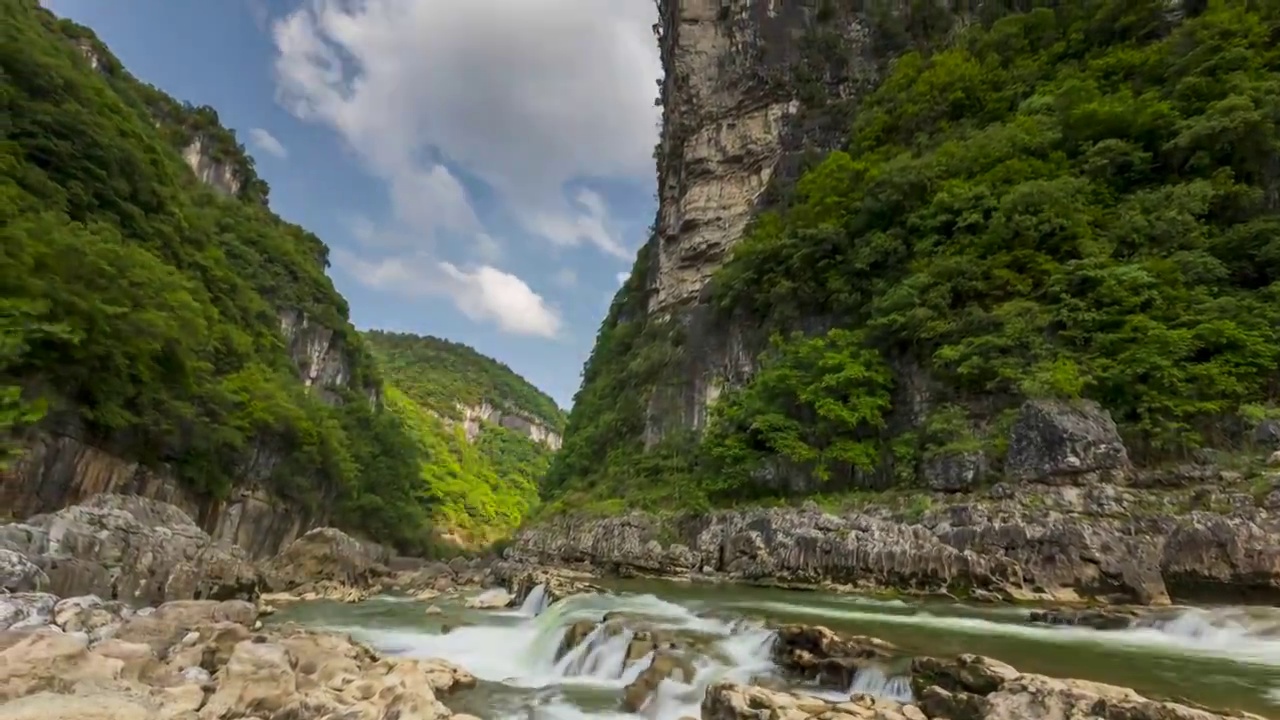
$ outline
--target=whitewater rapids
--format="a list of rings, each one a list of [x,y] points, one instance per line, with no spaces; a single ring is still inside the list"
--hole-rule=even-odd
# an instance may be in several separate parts
[[[611,595],[580,595],[549,605],[543,588],[536,588],[518,610],[471,611],[449,606],[439,622],[457,627],[432,626],[423,615],[425,604],[402,598],[378,598],[354,607],[329,606],[297,617],[304,623],[348,633],[387,654],[443,658],[465,667],[482,682],[470,711],[497,720],[603,720],[647,718],[657,720],[696,716],[705,688],[717,680],[749,682],[777,676],[770,652],[775,634],[757,618],[818,624],[886,639],[913,653],[947,654],[970,652],[993,655],[1026,671],[1099,680],[1158,694],[1194,696],[1197,682],[1204,687],[1203,701],[1249,694],[1251,707],[1270,715],[1280,706],[1280,610],[1231,608],[1176,610],[1127,630],[1101,631],[1086,628],[1035,625],[1025,622],[1025,609],[912,604],[814,593],[743,592],[730,588],[675,592],[673,599],[659,586],[655,592],[622,592]],[[560,657],[556,656],[570,627],[579,620],[599,621],[607,613],[643,619],[644,626],[699,639],[693,682],[664,681],[638,716],[618,710],[622,689],[647,667],[652,655],[627,661],[633,629],[609,634],[599,627]],[[912,695],[903,664],[860,671],[848,690],[908,701]],[[813,694],[834,699],[842,693],[807,688]]]

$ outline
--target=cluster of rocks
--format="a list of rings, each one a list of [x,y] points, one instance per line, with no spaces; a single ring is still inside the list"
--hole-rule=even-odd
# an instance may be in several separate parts
[[[733,510],[666,519],[641,513],[607,519],[559,518],[521,532],[506,552],[509,561],[559,565],[608,574],[679,577],[702,576],[749,582],[815,585],[955,596],[973,599],[1164,604],[1174,601],[1210,601],[1230,597],[1280,601],[1280,460],[1247,483],[1237,472],[1218,468],[1207,456],[1198,464],[1173,469],[1134,471],[1112,419],[1094,404],[1028,403],[1013,428],[1002,481],[986,487],[943,482],[948,490],[964,489],[966,493],[920,491],[916,511],[896,511],[883,505],[835,514],[810,503],[804,507]]]
[[[177,600],[135,611],[123,603],[87,596],[60,599],[44,592],[0,595],[0,718],[6,720],[224,720],[259,718],[343,718],[347,720],[377,720],[391,717],[472,720],[471,716],[455,715],[438,699],[453,691],[475,686],[475,678],[459,667],[440,660],[401,660],[384,657],[343,635],[315,632],[289,625],[263,627],[254,604],[242,600]]]
[[[843,635],[821,626],[789,625],[777,628],[771,654],[779,675],[753,678],[749,684],[726,681],[712,683],[704,692],[700,715],[703,720],[1013,720],[1063,720],[1067,718],[1123,718],[1127,720],[1225,720],[1229,718],[1263,720],[1258,716],[1245,713],[1221,713],[1180,703],[1147,698],[1130,689],[1083,680],[1061,679],[1021,672],[1000,661],[976,655],[963,655],[950,659],[927,657],[908,658],[892,644],[872,637]],[[606,642],[626,631],[632,632],[624,654],[627,665],[649,658],[647,665],[623,691],[620,704],[623,711],[643,713],[664,679],[693,685],[697,671],[692,656],[707,650],[698,646],[698,638],[685,632],[647,628],[641,618],[613,616],[597,621],[580,621],[569,628],[556,655],[558,660],[585,643]],[[871,667],[882,669],[895,663],[903,665],[913,698],[907,702],[853,693],[842,700],[830,699],[851,686],[858,671]],[[819,695],[785,689],[789,685],[826,691]]]
[[[907,703],[857,694],[842,702],[729,682],[716,683],[707,690],[701,708],[701,720],[900,720],[1064,720],[1070,718],[1123,718],[1127,720],[1225,720],[1229,718],[1265,720],[1259,716],[1246,713],[1223,714],[1182,704],[1149,699],[1127,688],[1080,680],[1067,680],[1020,672],[1005,663],[979,656],[963,655],[951,660],[918,657],[911,665],[912,687],[916,701]]]

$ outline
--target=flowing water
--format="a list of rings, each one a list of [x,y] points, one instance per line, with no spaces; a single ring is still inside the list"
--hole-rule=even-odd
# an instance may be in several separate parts
[[[319,601],[286,607],[276,618],[349,633],[388,654],[445,658],[466,668],[481,681],[479,688],[449,701],[452,708],[491,720],[602,720],[644,717],[661,720],[697,715],[703,689],[717,678],[745,682],[773,675],[768,622],[801,622],[884,639],[899,645],[906,654],[952,655],[967,651],[999,658],[1024,671],[1095,680],[1131,687],[1153,697],[1180,698],[1215,707],[1248,710],[1269,717],[1280,717],[1280,608],[1191,608],[1168,612],[1142,627],[1110,631],[1029,624],[1025,609],[895,600],[738,586],[619,581],[611,584],[618,594],[577,596],[549,606],[540,587],[516,610],[472,610],[462,607],[463,598],[436,598],[441,614],[426,614],[427,602],[382,596],[353,606]],[[699,650],[694,679],[688,684],[666,680],[639,717],[619,711],[620,691],[648,665],[649,657],[625,661],[631,634],[594,632],[561,658],[555,656],[567,630],[577,620],[600,620],[605,613],[617,613],[690,640]],[[904,660],[861,670],[849,691],[909,699]],[[841,693],[810,691],[837,698]]]

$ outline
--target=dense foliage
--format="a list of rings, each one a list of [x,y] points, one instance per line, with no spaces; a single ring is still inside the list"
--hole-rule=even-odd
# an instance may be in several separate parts
[[[452,425],[393,386],[388,386],[386,398],[388,409],[397,416],[415,444],[418,458],[419,504],[429,509],[432,522],[441,531],[468,545],[496,540],[513,531],[538,500],[537,480],[545,470],[549,453],[529,440],[503,428],[485,426],[475,444],[468,440],[462,426]]]
[[[256,196],[232,199],[198,183],[179,155],[188,131],[209,118],[162,118],[180,124],[177,132],[158,127],[149,113],[158,92],[133,80],[85,29],[57,19],[32,0],[0,0],[0,68],[6,134],[0,149],[0,393],[0,435],[9,446],[48,409],[49,429],[73,433],[126,457],[170,471],[196,492],[222,497],[235,485],[258,481],[297,506],[333,512],[351,528],[410,548],[425,538],[427,513],[411,501],[418,478],[415,449],[392,418],[370,400],[377,387],[358,333],[347,322],[347,306],[324,273],[325,246],[312,235],[273,216]],[[351,384],[311,394],[302,386],[280,330],[280,310],[303,310],[314,322],[331,328],[350,372]],[[95,72],[82,48],[88,46],[101,65]]]
[[[478,352],[467,345],[433,337],[371,330],[364,337],[377,355],[380,365],[399,388],[421,405],[447,417],[461,418],[459,404],[476,407],[486,402],[496,408],[534,420],[558,431],[563,428],[564,414],[552,399],[502,363]]]
[[[538,483],[548,468],[552,450],[516,431],[483,421],[478,436],[469,442],[460,423],[459,403],[474,407],[486,402],[497,408],[546,423],[557,430],[563,423],[562,413],[551,399],[507,367],[463,344],[410,334],[373,331],[364,335],[388,383],[388,407],[401,419],[418,446],[424,491],[434,521],[442,530],[457,533],[470,542],[493,540],[512,530],[538,501]]]
[[[1111,410],[1139,460],[1160,460],[1203,446],[1234,447],[1246,436],[1237,420],[1273,411],[1280,395],[1280,10],[1273,4],[1217,0],[1174,13],[1165,0],[1090,0],[1045,7],[958,29],[944,48],[907,52],[894,60],[884,81],[859,107],[846,151],[834,152],[801,179],[784,210],[762,216],[714,280],[715,301],[724,313],[758,317],[779,338],[750,384],[717,401],[714,422],[684,476],[722,501],[742,496],[770,458],[795,459],[820,478],[832,463],[855,467],[887,457],[915,458],[948,443],[969,443],[1000,426],[1001,412],[1027,397],[1094,398]],[[950,395],[925,427],[906,430],[891,423],[895,363],[914,364]],[[639,332],[612,320],[602,332],[578,397],[608,403],[595,388],[651,393],[628,368],[615,338]],[[606,431],[574,407],[565,448],[552,474],[563,487],[593,488],[591,465],[607,455],[584,445]],[[835,330],[808,339],[789,332],[815,318],[826,318]],[[998,457],[998,441],[983,446]],[[632,476],[623,489],[646,481]]]

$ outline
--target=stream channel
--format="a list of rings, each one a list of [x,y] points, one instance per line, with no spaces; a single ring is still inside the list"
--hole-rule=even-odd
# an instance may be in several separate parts
[[[598,720],[645,717],[657,720],[697,717],[703,690],[716,678],[745,682],[772,674],[770,623],[822,624],[836,631],[874,636],[895,643],[906,654],[948,656],[968,652],[998,658],[1025,672],[1099,681],[1129,687],[1152,697],[1188,700],[1216,708],[1246,710],[1268,717],[1280,717],[1280,608],[1207,607],[1167,610],[1138,628],[1109,630],[1029,624],[1027,608],[900,600],[740,586],[617,580],[606,584],[618,594],[574,596],[548,606],[539,587],[518,610],[470,610],[463,603],[473,592],[422,601],[384,595],[353,605],[318,601],[286,606],[273,619],[348,633],[388,655],[444,658],[465,667],[480,680],[478,688],[448,699],[451,708],[490,720]],[[560,659],[555,656],[570,625],[581,620],[599,621],[605,613],[618,613],[638,627],[658,628],[690,639],[701,651],[692,685],[665,680],[639,716],[620,711],[621,690],[648,665],[649,657],[626,663],[629,634],[593,633]],[[849,690],[903,699],[911,697],[903,663],[862,670]],[[434,603],[442,612],[428,615],[426,608]]]

